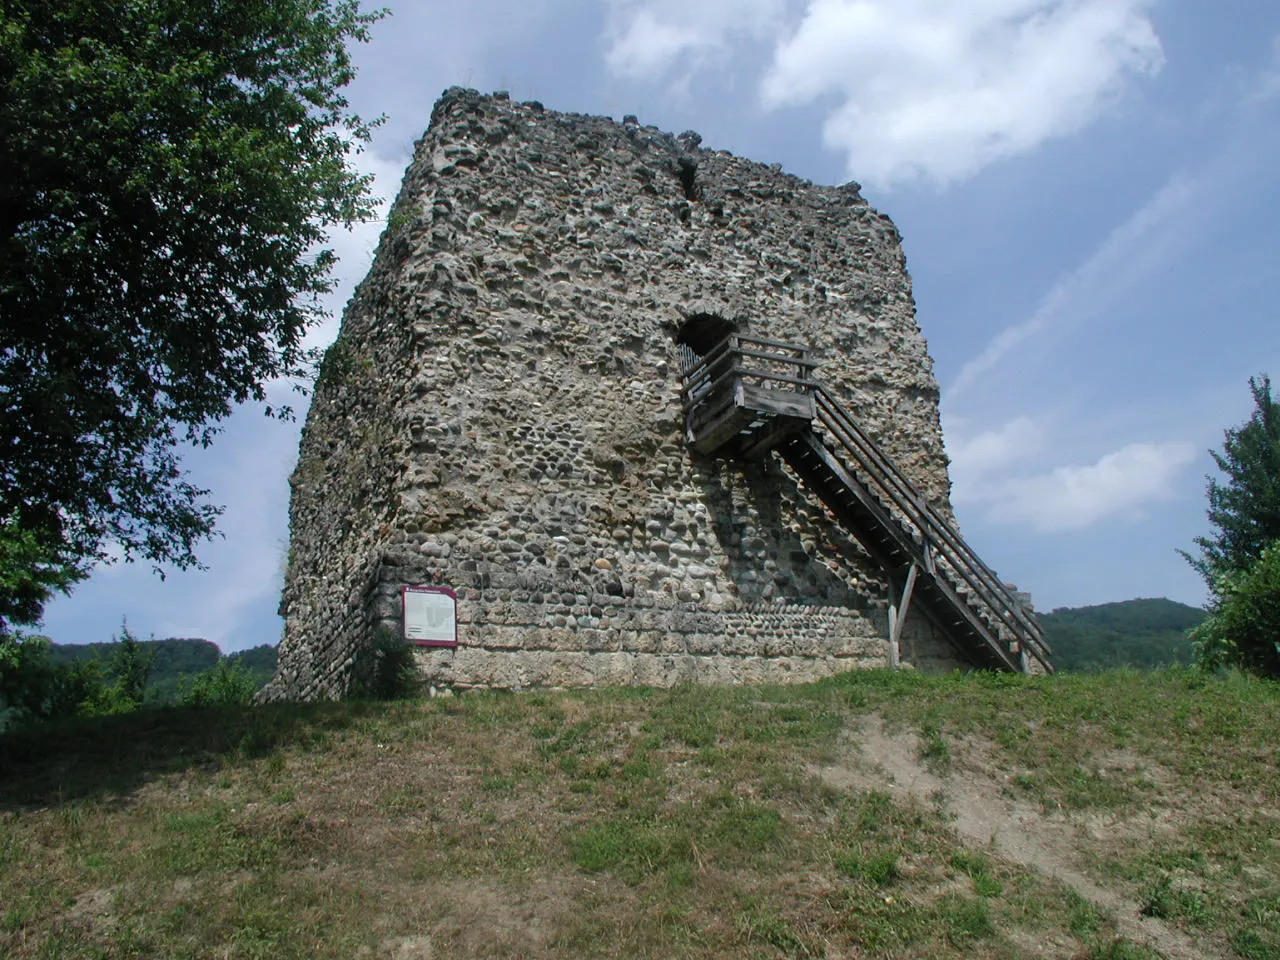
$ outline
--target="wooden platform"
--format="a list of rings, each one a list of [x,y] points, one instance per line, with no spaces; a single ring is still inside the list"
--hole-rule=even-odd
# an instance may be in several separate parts
[[[810,374],[815,365],[804,346],[733,335],[686,371],[683,394],[686,406],[686,439],[696,450],[707,455],[752,458],[762,456],[789,437],[810,427],[816,413]]]

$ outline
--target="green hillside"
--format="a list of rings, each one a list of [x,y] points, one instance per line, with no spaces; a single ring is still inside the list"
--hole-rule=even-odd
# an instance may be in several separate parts
[[[169,639],[140,641],[146,650],[155,654],[152,671],[153,679],[167,679],[200,672],[214,667],[221,656],[221,652],[217,645],[207,640],[191,638],[169,638]],[[51,657],[59,663],[95,660],[106,663],[110,660],[115,642],[104,642],[79,645],[52,644]]]
[[[155,656],[147,689],[147,700],[158,704],[176,701],[181,684],[195,675],[214,669],[223,657],[219,647],[208,640],[192,638],[169,638],[161,640],[140,641],[145,650],[154,652]],[[274,646],[263,645],[251,649],[230,654],[225,657],[229,666],[238,665],[249,673],[259,688],[269,680],[276,668],[276,650]],[[53,644],[50,653],[53,662],[62,663],[95,660],[105,667],[111,660],[115,643],[93,643],[81,645],[67,645]]]
[[[275,672],[277,664],[277,648],[272,645],[261,645],[246,650],[228,654],[226,658],[233,665],[237,664],[251,674],[262,678],[261,682],[265,684]]]
[[[1204,610],[1166,599],[1141,599],[1075,608],[1061,608],[1039,615],[1059,669],[1074,671],[1094,671],[1128,666],[1142,668],[1191,663],[1192,649],[1185,633],[1205,619]]]

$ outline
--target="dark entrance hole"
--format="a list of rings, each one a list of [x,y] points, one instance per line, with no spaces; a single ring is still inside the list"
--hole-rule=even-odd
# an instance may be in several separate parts
[[[696,365],[709,351],[732,333],[738,332],[738,324],[725,318],[709,313],[692,315],[680,328],[675,338],[680,351],[680,363],[682,372],[686,372]]]
[[[701,197],[701,190],[697,182],[697,162],[687,157],[683,157],[678,160],[677,171],[677,176],[681,184],[685,197],[691,201],[698,201]]]

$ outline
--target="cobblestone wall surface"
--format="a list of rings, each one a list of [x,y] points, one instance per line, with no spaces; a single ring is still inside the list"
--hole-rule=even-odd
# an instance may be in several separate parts
[[[459,687],[807,679],[886,660],[885,586],[877,570],[780,464],[713,461],[689,451],[684,440],[676,336],[690,318],[718,316],[752,335],[811,344],[820,377],[934,503],[950,515],[936,380],[919,330],[898,232],[852,185],[823,187],[701,145],[696,134],[669,135],[635,122],[566,114],[454,87],[441,98],[408,170],[369,275],[355,293],[317,385],[292,483],[290,558],[281,608],[287,625],[269,697],[339,697],[359,680],[375,635],[400,630],[400,587],[437,583],[460,590],[460,648],[419,653],[424,682]],[[950,652],[918,624],[905,646],[920,665],[954,666]]]

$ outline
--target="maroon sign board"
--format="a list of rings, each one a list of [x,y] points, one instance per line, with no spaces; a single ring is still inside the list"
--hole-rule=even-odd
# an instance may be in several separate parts
[[[420,646],[457,647],[457,597],[454,591],[446,587],[420,586],[404,586],[403,591],[403,617],[404,637],[409,643]]]

